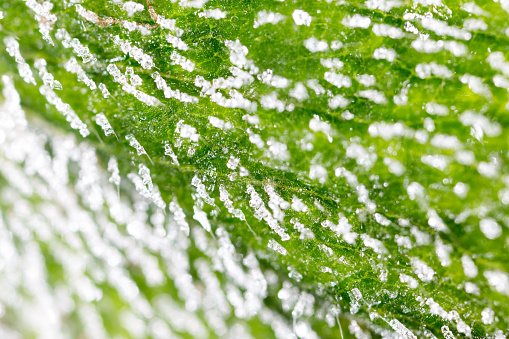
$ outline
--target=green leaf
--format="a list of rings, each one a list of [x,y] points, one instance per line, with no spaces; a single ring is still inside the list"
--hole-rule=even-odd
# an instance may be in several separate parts
[[[5,329],[27,337],[56,332],[71,337],[209,337],[303,338],[328,337],[504,337],[509,325],[509,170],[508,166],[509,4],[506,0],[489,3],[433,0],[301,1],[205,0],[111,1],[83,0],[44,2],[16,0],[0,4],[0,74],[5,74],[0,139],[0,207],[6,259],[17,257],[3,269],[3,283],[15,292],[16,298],[0,293]],[[41,322],[35,321],[50,300],[61,300]],[[36,310],[25,317],[27,307]]]

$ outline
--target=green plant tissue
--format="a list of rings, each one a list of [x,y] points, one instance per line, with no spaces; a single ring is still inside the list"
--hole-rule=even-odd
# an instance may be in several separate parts
[[[509,0],[427,0],[0,0],[0,338],[234,338],[359,338],[507,338],[509,326]]]

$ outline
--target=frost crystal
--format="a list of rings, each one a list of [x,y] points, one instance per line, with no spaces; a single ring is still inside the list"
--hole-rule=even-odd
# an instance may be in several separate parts
[[[495,239],[502,235],[502,229],[500,225],[493,219],[489,218],[485,218],[480,221],[479,226],[483,234],[489,239]]]
[[[406,339],[417,339],[417,336],[412,333],[409,329],[405,327],[402,323],[395,319],[393,319],[389,321],[389,325],[401,336]]]
[[[287,250],[285,248],[275,241],[271,239],[269,242],[268,246],[273,250],[279,253],[284,256],[288,254]]]
[[[312,19],[310,15],[306,12],[302,10],[295,10],[292,15],[293,18],[296,25],[301,25],[310,26],[311,21]]]
[[[424,282],[429,282],[433,280],[434,279],[435,271],[424,263],[424,262],[416,258],[411,258],[411,264],[413,268],[415,273],[419,278],[421,280]]]
[[[108,136],[115,133],[114,132],[112,128],[112,127],[103,113],[99,113],[101,114],[97,114],[94,118],[95,122],[102,128],[106,136]]]
[[[25,60],[21,55],[19,49],[19,43],[12,37],[7,37],[3,39],[6,46],[6,49],[10,56],[14,58],[17,64],[19,74],[23,78],[25,82],[34,84],[35,85],[36,83],[29,65],[25,61]]]

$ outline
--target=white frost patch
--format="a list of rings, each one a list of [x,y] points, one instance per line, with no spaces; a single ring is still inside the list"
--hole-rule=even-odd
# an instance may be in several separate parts
[[[193,142],[198,142],[200,136],[197,132],[196,128],[193,127],[189,125],[182,123],[185,121],[180,119],[176,126],[175,132],[180,134],[180,137],[188,139]]]
[[[398,246],[407,249],[411,249],[413,248],[411,240],[408,236],[404,236],[396,235],[395,238],[396,242]]]
[[[465,276],[469,277],[470,278],[475,278],[478,274],[478,269],[471,257],[465,254],[461,257],[461,261],[463,268]]]
[[[452,37],[456,39],[466,40],[470,40],[472,36],[471,32],[452,26],[448,26],[447,22],[443,21],[430,17],[423,17],[421,20],[422,26],[426,29],[431,31],[438,35],[444,36],[448,36]]]
[[[362,146],[356,143],[352,143],[347,147],[346,152],[347,157],[355,159],[358,165],[363,167],[368,170],[374,165],[377,159],[377,155],[367,150]]]
[[[165,150],[164,154],[168,156],[172,159],[172,163],[177,166],[180,165],[178,159],[171,146],[169,142],[165,142],[164,148]]]
[[[411,46],[417,51],[423,53],[437,53],[445,49],[446,50],[450,51],[453,55],[458,57],[466,55],[468,51],[467,47],[462,43],[454,41],[443,41],[441,40],[437,41],[429,39],[424,40],[422,39],[419,39],[412,41]]]
[[[215,203],[215,199],[211,197],[210,196],[207,191],[205,184],[204,185],[202,181],[196,174],[192,179],[191,183],[196,189],[198,197],[202,199],[208,204],[212,206],[216,206]]]
[[[275,75],[273,74],[273,70],[269,69],[267,69],[257,76],[258,80],[259,80],[263,83],[277,88],[285,88],[289,86],[291,82],[287,79],[281,76]]]
[[[259,116],[255,115],[249,115],[247,114],[243,116],[242,119],[243,120],[247,121],[249,124],[256,125],[260,124],[260,120]]]
[[[295,195],[293,195],[292,200],[291,207],[294,211],[306,213],[308,211],[308,207],[304,204],[302,200],[300,199]]]
[[[428,245],[431,243],[431,239],[430,235],[426,232],[422,231],[418,228],[415,226],[413,226],[410,231],[413,236],[414,236],[415,240],[415,242],[417,246]]]
[[[262,199],[256,191],[252,185],[248,184],[246,192],[250,195],[250,199],[249,204],[255,211],[254,216],[259,220],[265,220],[271,229],[275,231],[281,238],[282,241],[286,241],[290,239],[290,237],[281,227],[278,222],[266,208]]]
[[[450,255],[453,250],[453,247],[449,244],[444,244],[441,239],[437,236],[436,240],[435,241],[435,252],[442,266],[446,267],[450,266],[452,262],[451,263]]]
[[[189,48],[187,44],[180,38],[171,34],[167,34],[166,39],[173,47],[183,51],[187,51]],[[186,70],[191,67],[186,66]]]
[[[63,88],[62,87],[61,83],[57,80],[55,80],[53,74],[49,73],[46,68],[47,64],[46,60],[44,59],[37,59],[34,63],[34,67],[39,70],[39,75],[43,81],[44,85],[48,86],[52,89],[60,90]]]
[[[392,8],[399,7],[404,5],[404,2],[399,0],[368,0],[364,3],[369,9],[376,10],[380,10],[385,12],[389,12]]]
[[[314,117],[310,120],[309,124],[309,128],[314,132],[321,132],[326,135],[330,143],[331,142],[332,142],[331,132],[332,128],[329,122],[323,121],[322,121],[318,115],[314,115]]]
[[[100,113],[93,117],[93,119],[103,130],[105,135],[108,136],[112,134],[114,134],[114,132],[111,125],[104,114],[102,113]]]
[[[312,165],[310,168],[309,175],[310,179],[314,180],[317,179],[322,184],[324,184],[327,180],[328,175],[327,171],[324,166],[318,165]]]
[[[212,18],[217,20],[226,18],[227,12],[220,10],[222,9],[215,8],[217,9],[209,9],[199,13],[198,16],[201,17]]]
[[[376,208],[376,204],[369,199],[369,192],[365,185],[359,183],[358,178],[351,172],[342,167],[335,168],[335,174],[337,178],[341,176],[345,178],[351,188],[355,190],[358,196],[358,201],[364,204],[368,211],[371,213],[375,212]]]
[[[467,73],[463,75],[459,78],[462,83],[467,84],[470,89],[476,94],[483,96],[488,99],[491,99],[493,95],[488,85],[484,84],[484,80],[483,79],[476,76],[471,75]]]
[[[383,226],[389,226],[391,223],[391,221],[383,215],[379,213],[375,213],[374,216],[376,222]]]
[[[90,78],[88,76],[83,69],[78,63],[76,59],[72,56],[69,61],[64,64],[64,67],[67,71],[77,75],[78,81],[83,82],[92,90],[95,90],[97,87],[96,83]]]
[[[379,240],[370,237],[366,234],[361,234],[361,238],[363,241],[364,245],[372,249],[375,253],[380,254],[384,254],[388,253],[388,252],[383,243]]]
[[[424,199],[426,195],[426,194],[425,190],[423,186],[417,182],[413,182],[408,185],[407,190],[407,195],[408,193],[410,199],[413,200],[417,200]]]
[[[147,154],[144,148],[132,134],[130,134],[125,137],[129,142],[130,146],[136,149],[138,157],[139,156],[145,154]]]
[[[356,76],[356,80],[362,85],[368,87],[372,86],[376,84],[376,78],[372,75],[366,74],[363,74]]]
[[[312,37],[304,41],[304,45],[311,53],[322,52],[327,51],[329,47],[328,42],[325,40],[319,40],[314,37]]]
[[[26,83],[30,83],[36,85],[35,79],[29,65],[25,61],[25,60],[20,53],[19,47],[19,43],[14,38],[9,36],[9,37],[4,38],[4,42],[6,46],[6,50],[10,56],[14,58],[17,64],[18,71],[20,75]]]
[[[465,285],[465,289],[466,293],[476,295],[480,295],[480,290],[478,286],[474,283],[470,282],[466,282]]]
[[[432,298],[427,298],[426,303],[430,308],[430,313],[439,316],[445,320],[447,320],[451,321],[452,319],[451,314],[447,312]]]
[[[447,166],[449,165],[450,161],[450,160],[447,156],[441,155],[426,155],[421,157],[421,162],[429,166],[437,169],[441,171],[444,171]]]
[[[506,295],[509,296],[509,276],[507,273],[500,271],[485,271],[484,276],[487,280],[492,289],[498,292]]]
[[[301,26],[301,25],[310,26],[312,19],[310,15],[306,12],[298,9],[293,12],[292,17],[293,18],[296,25]]]
[[[502,228],[494,219],[490,218],[484,218],[486,219],[481,219],[479,225],[481,231],[486,237],[487,238],[491,240],[495,239],[501,236],[502,234]]]
[[[182,92],[178,89],[174,90],[167,85],[166,81],[162,78],[158,72],[153,72],[152,77],[158,89],[163,91],[165,98],[173,98],[180,101],[184,102],[197,103],[199,99],[186,93]]]
[[[472,151],[466,150],[462,150],[457,152],[456,151],[455,157],[456,161],[461,164],[464,165],[468,166],[474,163],[476,159],[475,160],[475,155]]]
[[[236,41],[226,40],[225,45],[229,48],[230,52],[230,61],[236,66],[242,69],[250,70],[249,71],[250,74],[257,74],[259,71],[258,67],[255,66],[253,61],[246,58],[248,52],[248,48],[240,43],[238,38]]]
[[[290,153],[288,152],[288,148],[286,144],[277,141],[273,139],[270,140],[266,142],[269,147],[269,151],[268,149],[271,158],[282,161],[286,161],[290,159]]]
[[[459,7],[463,10],[469,13],[474,14],[480,16],[484,16],[489,15],[489,13],[485,11],[474,2],[468,2],[463,4]]]
[[[469,190],[469,186],[467,184],[460,182],[458,182],[453,188],[453,193],[460,198],[463,199],[467,196]]]
[[[125,41],[117,35],[113,40],[116,45],[118,45],[124,54],[127,54],[135,59],[142,67],[146,69],[150,69],[155,66],[154,62],[151,56],[147,54],[140,48],[136,46],[131,46],[131,41]]]
[[[478,172],[483,176],[489,178],[494,178],[498,176],[499,174],[500,166],[499,162],[500,161],[493,158],[488,162],[480,162],[477,167]]]
[[[387,37],[394,39],[400,39],[404,37],[404,32],[399,28],[385,24],[374,24],[372,28],[373,33],[378,36],[382,36]]]
[[[429,209],[427,213],[428,221],[428,225],[434,229],[435,230],[440,232],[444,232],[448,233],[449,231],[448,227],[446,225],[435,210],[433,209]]]
[[[210,0],[180,0],[179,5],[183,7],[201,8]],[[176,2],[176,0],[172,0],[172,2]]]
[[[308,228],[307,228],[295,218],[293,218],[289,221],[293,224],[294,224],[294,229],[295,229],[300,232],[299,240],[300,239],[302,240],[307,239],[314,239],[315,237],[314,233]]]
[[[467,19],[463,22],[463,27],[465,30],[472,31],[485,31],[488,29],[488,25],[481,19],[471,18]]]
[[[228,130],[232,128],[232,126],[230,122],[226,122],[223,120],[213,116],[209,116],[208,118],[209,122],[212,126],[220,129],[224,129]]]
[[[441,327],[441,329],[442,333],[445,339],[456,339],[456,338],[451,330],[450,330],[448,326],[445,325]]]
[[[270,94],[262,96],[260,100],[260,103],[263,108],[268,110],[273,109],[274,109],[281,113],[282,112],[289,108],[288,107],[284,101],[278,99],[278,96],[276,91],[275,91]]]
[[[419,78],[424,79],[430,78],[432,75],[441,78],[449,79],[453,76],[453,72],[446,67],[448,66],[438,64],[434,62],[428,63],[430,64],[425,63],[421,63],[417,65],[415,69],[417,74]]]
[[[481,318],[482,322],[486,325],[490,325],[493,323],[494,319],[495,313],[492,309],[488,308],[485,308],[481,313]]]
[[[397,54],[395,50],[390,48],[380,47],[375,50],[373,54],[373,57],[378,60],[382,59],[391,62],[395,60],[397,56]]]
[[[231,155],[229,160],[226,165],[229,169],[234,170],[239,166],[240,160],[241,159],[234,157],[236,156]]]
[[[413,129],[406,127],[403,123],[399,122],[393,124],[384,122],[375,122],[370,125],[368,129],[368,133],[373,137],[380,137],[385,140],[389,140],[398,137],[412,138],[414,135]]]
[[[178,54],[175,50],[171,52],[170,58],[174,63],[175,64],[180,66],[185,70],[189,72],[193,71],[195,67],[195,63],[190,60],[179,54]]]
[[[261,10],[263,11],[258,12],[257,14],[257,18],[255,19],[253,27],[256,28],[265,24],[276,24],[285,19],[285,16],[279,13],[275,13],[270,11]]]
[[[105,84],[101,83],[98,86],[101,91],[102,94],[104,98],[109,98],[110,94],[110,93]]]
[[[342,215],[340,215],[337,226],[332,222],[328,220],[322,221],[321,225],[328,228],[334,232],[343,239],[346,243],[353,245],[359,234],[352,232],[352,226],[349,222],[347,218]]]
[[[341,95],[339,94],[334,96],[328,100],[328,107],[334,110],[338,108],[345,108],[352,102]]]
[[[390,319],[389,324],[402,338],[407,339],[417,339],[417,335],[416,337],[409,329],[405,327],[402,323],[395,319]]]
[[[384,163],[388,168],[389,172],[396,175],[396,176],[400,176],[403,175],[406,169],[404,165],[399,161],[396,159],[386,157],[383,161]]]
[[[317,79],[311,79],[306,82],[306,84],[307,86],[314,91],[316,95],[320,95],[325,93],[325,89],[320,85]]]
[[[334,51],[338,50],[344,46],[343,42],[336,40],[335,40],[331,42],[330,47],[333,51]]]
[[[367,99],[377,104],[383,104],[383,105],[387,104],[387,98],[386,98],[384,93],[380,91],[372,89],[367,89],[369,90],[365,90],[357,92],[357,96]]]
[[[133,1],[128,1],[123,4],[122,9],[127,12],[128,16],[131,17],[137,12],[143,11],[144,10],[144,6],[141,4],[137,3]]]
[[[356,14],[352,16],[345,16],[342,21],[342,24],[347,27],[352,28],[361,28],[366,29],[370,26],[371,22],[371,18],[367,17],[357,14]]]
[[[160,101],[156,98],[138,90],[132,85],[128,83],[125,75],[123,75],[115,64],[109,64],[107,67],[107,71],[114,77],[114,81],[122,85],[122,89],[127,93],[134,95],[139,101],[144,103],[149,106],[155,106],[160,104]]]
[[[245,216],[243,212],[239,209],[236,209],[233,204],[233,202],[230,198],[230,195],[224,186],[225,185],[220,185],[219,189],[220,195],[220,201],[222,201],[227,209],[229,213],[233,214],[236,218],[240,218],[239,219],[244,221],[245,220]]]
[[[493,122],[489,119],[481,114],[478,114],[473,111],[469,110],[461,114],[459,118],[460,122],[465,126],[470,126],[473,130],[473,135],[477,140],[482,140],[484,135],[487,135],[489,137],[495,137],[501,134],[502,130],[501,126],[497,122]]]
[[[431,268],[424,262],[416,258],[411,258],[411,264],[414,270],[414,272],[422,282],[429,282],[433,280],[434,279],[435,271]]]
[[[271,239],[269,241],[268,247],[273,250],[285,256],[288,254],[287,250],[281,245],[277,242]]]
[[[357,313],[361,306],[361,304],[363,297],[361,291],[357,288],[353,288],[352,290],[348,291],[348,294],[350,298],[350,313],[354,314]]]
[[[432,146],[442,149],[457,150],[461,148],[462,148],[463,144],[460,142],[456,136],[447,135],[439,133],[436,133],[432,138],[430,142]]]
[[[503,53],[498,51],[497,52],[493,52],[489,55],[487,59],[486,59],[492,68],[501,72],[506,76],[509,77],[509,63],[505,61],[505,58]]]
[[[441,116],[445,116],[449,114],[449,109],[447,106],[439,104],[435,102],[430,102],[426,104],[425,109],[428,114]]]
[[[299,102],[305,100],[309,98],[309,96],[308,92],[306,88],[302,83],[299,82],[295,84],[294,88],[289,91],[289,95],[294,98],[298,100]]]
[[[211,232],[211,226],[206,213],[200,209],[200,207],[195,204],[193,207],[194,210],[193,219],[199,222],[199,223],[207,232]]]
[[[339,88],[343,88],[343,87],[347,88],[351,87],[352,83],[351,79],[347,76],[342,74],[340,74],[330,71],[328,71],[324,73],[324,78],[326,81]],[[314,89],[311,86],[310,87],[310,88]],[[309,82],[308,85],[309,86]]]
[[[410,276],[403,273],[402,272],[399,276],[400,281],[401,283],[405,283],[407,284],[409,288],[414,289],[418,287],[418,281],[414,278]]]

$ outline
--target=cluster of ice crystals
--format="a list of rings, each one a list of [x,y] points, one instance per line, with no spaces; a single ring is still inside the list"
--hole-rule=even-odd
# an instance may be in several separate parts
[[[291,14],[296,25],[300,26],[302,25],[306,26],[310,26],[312,19],[312,17],[306,12],[302,10],[298,9]]]
[[[89,78],[83,69],[78,63],[76,59],[73,56],[68,62],[64,64],[64,68],[68,71],[77,75],[78,79],[78,81],[83,82],[92,90],[95,90],[97,87],[96,83],[91,79]]]
[[[114,81],[122,85],[122,89],[126,92],[133,95],[141,102],[149,106],[155,106],[160,104],[160,101],[156,98],[136,89],[134,85],[128,83],[126,76],[121,72],[115,64],[108,64],[107,69],[108,73],[113,76]]]
[[[154,72],[152,75],[158,89],[163,90],[165,98],[173,98],[180,101],[184,102],[193,103],[197,103],[199,99],[186,93],[182,92],[178,89],[174,90],[168,86],[165,80],[161,76],[158,72]]]
[[[60,82],[54,78],[53,74],[49,73],[46,67],[47,63],[45,59],[37,59],[34,63],[34,67],[39,70],[38,71],[39,75],[43,81],[44,85],[48,85],[52,89],[61,90],[62,86]]]
[[[25,61],[25,60],[20,53],[19,44],[14,37],[7,37],[3,39],[6,46],[6,49],[9,55],[14,58],[17,64],[19,74],[23,78],[25,82],[29,83],[36,84],[32,71],[29,65]]]
[[[257,18],[255,19],[253,27],[256,28],[263,25],[268,24],[276,24],[285,19],[285,16],[279,13],[275,13],[270,11],[263,10],[257,13]]]

